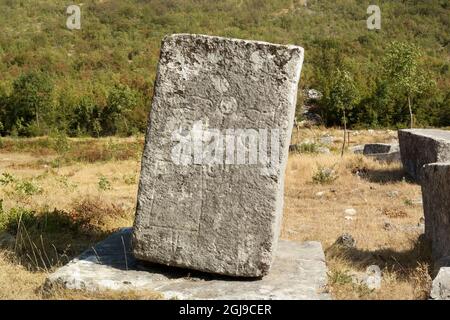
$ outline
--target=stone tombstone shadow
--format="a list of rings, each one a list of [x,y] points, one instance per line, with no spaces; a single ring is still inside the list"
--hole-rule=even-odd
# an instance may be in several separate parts
[[[133,252],[138,260],[237,277],[261,277],[269,272],[277,245],[283,206],[284,175],[295,111],[298,83],[302,67],[304,51],[302,47],[200,35],[176,34],[163,38],[158,71],[142,162],[135,222],[132,238]]]

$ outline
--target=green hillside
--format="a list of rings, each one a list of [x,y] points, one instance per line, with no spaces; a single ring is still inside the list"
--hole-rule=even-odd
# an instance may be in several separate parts
[[[130,135],[144,130],[152,93],[161,38],[169,33],[197,33],[258,40],[303,46],[306,54],[301,83],[302,88],[314,88],[324,93],[321,103],[321,113],[327,125],[340,125],[342,121],[342,109],[347,108],[350,126],[403,127],[409,124],[408,92],[397,85],[395,65],[388,73],[383,67],[393,49],[392,42],[397,41],[408,50],[417,46],[417,72],[423,80],[419,90],[413,90],[410,96],[417,126],[450,126],[450,2],[446,0],[392,0],[388,1],[326,0],[308,0],[305,7],[300,0],[91,0],[81,3],[81,30],[68,30],[66,26],[68,1],[46,0],[0,0],[0,131],[2,135],[37,135],[61,132],[70,135]],[[366,26],[368,4],[379,4],[382,16],[381,30],[368,30]],[[344,74],[348,81],[341,81]],[[300,92],[299,105],[303,100]]]

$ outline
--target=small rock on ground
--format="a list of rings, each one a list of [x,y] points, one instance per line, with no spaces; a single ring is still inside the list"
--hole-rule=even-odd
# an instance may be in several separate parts
[[[345,215],[350,216],[356,215],[357,211],[356,210],[352,208],[347,208],[349,209],[345,209],[344,212]]]
[[[316,149],[317,153],[322,154],[331,154],[331,152],[329,148],[325,147],[319,147]]]
[[[0,233],[0,248],[5,249],[10,249],[14,248],[16,239],[15,238],[15,237],[10,234],[6,232],[2,232],[4,233]]]
[[[377,290],[381,288],[382,277],[382,273],[380,268],[376,265],[371,265],[366,268],[366,272],[365,273],[357,272],[353,273],[352,276],[352,281],[356,284],[361,285],[365,285],[370,290]]]
[[[344,233],[336,240],[335,244],[339,245],[346,248],[352,248],[356,247],[356,241],[351,234],[347,233]]]

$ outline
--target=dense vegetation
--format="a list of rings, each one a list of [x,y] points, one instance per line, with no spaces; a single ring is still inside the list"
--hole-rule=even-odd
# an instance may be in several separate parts
[[[129,135],[144,131],[151,99],[160,43],[163,35],[173,33],[197,33],[262,40],[279,43],[299,44],[305,48],[306,54],[301,83],[302,88],[314,88],[324,93],[320,103],[322,117],[327,125],[342,125],[344,110],[349,126],[396,127],[408,126],[410,121],[410,105],[416,126],[450,126],[450,2],[446,0],[391,0],[387,1],[329,0],[122,0],[86,0],[82,5],[81,30],[68,30],[65,26],[67,1],[51,0],[0,0],[0,134],[34,136],[57,132],[74,136]],[[382,19],[381,30],[367,30],[366,23],[368,5],[378,3],[381,9]],[[300,92],[299,104],[304,103]]]

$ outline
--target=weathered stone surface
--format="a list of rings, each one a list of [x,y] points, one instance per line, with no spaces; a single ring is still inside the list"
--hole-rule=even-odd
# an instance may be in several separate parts
[[[376,160],[380,162],[392,163],[393,162],[400,162],[401,160],[401,158],[400,151],[394,151],[396,152],[381,153],[377,154],[373,154],[365,155]]]
[[[0,248],[6,249],[10,249],[14,248],[16,240],[15,237],[10,234],[6,232],[1,232],[0,235]]]
[[[435,279],[433,280],[432,287],[430,295],[430,298],[434,300],[450,300],[450,267],[442,267],[444,268],[440,268],[439,272]]]
[[[322,144],[329,145],[333,144],[334,140],[335,142],[335,137],[331,136],[321,136],[323,137],[319,138],[319,142]]]
[[[422,170],[422,179],[421,183],[424,213],[425,219],[425,237],[431,241],[433,260],[438,260],[446,256],[450,256],[450,168],[450,162],[446,163],[435,163],[425,165]]]
[[[364,145],[358,145],[350,147],[349,146],[349,150],[353,153],[358,154],[362,154],[364,149]]]
[[[345,233],[338,237],[339,238],[335,241],[335,245],[344,246],[342,247],[348,248],[352,248],[356,247],[356,241],[351,234]]]
[[[382,280],[382,273],[380,268],[376,265],[371,265],[367,267],[365,272],[355,272],[351,273],[352,281],[354,283],[358,285],[362,285],[366,286],[369,290],[377,290],[381,288]]]
[[[295,111],[297,87],[303,60],[303,49],[296,46],[283,46],[260,42],[182,34],[169,36],[163,40],[156,84],[143,157],[133,241],[134,255],[142,260],[227,275],[258,277],[268,273],[276,246],[282,212],[284,175]],[[267,144],[260,145],[257,162],[251,164],[247,156],[245,164],[237,163],[235,155],[249,149],[245,139],[233,128],[252,131],[267,130]],[[193,149],[198,148],[198,135],[201,144],[216,144],[217,148],[225,140],[225,154],[215,153],[216,159],[211,163],[205,163],[205,149],[185,155],[186,147],[176,163],[176,152],[184,140],[193,141]],[[227,138],[204,136],[205,128],[226,131],[231,144]],[[279,148],[275,165],[264,160],[263,153],[269,157]],[[193,129],[200,120],[202,126]],[[273,137],[278,129],[279,139]]]
[[[363,154],[365,155],[374,154],[387,153],[392,151],[395,147],[394,145],[381,143],[372,143],[370,144],[365,144],[364,147]]]
[[[58,270],[47,278],[45,288],[50,289],[54,286],[62,287],[73,290],[99,291],[103,290],[132,291],[156,291],[162,294],[164,298],[195,299],[330,299],[330,294],[324,291],[327,280],[327,271],[324,254],[319,242],[308,242],[302,243],[280,240],[279,245],[271,271],[266,277],[256,280],[252,278],[234,278],[203,273],[190,270],[151,264],[144,265],[138,263],[131,253],[130,245],[131,229],[127,228],[114,234],[94,247],[95,251],[91,249]]]
[[[385,162],[390,163],[396,161],[400,161],[401,159],[399,148],[399,145],[397,144],[371,143],[373,144],[368,144],[364,145],[363,154],[376,160],[381,162]]]
[[[421,168],[426,164],[430,163],[450,161],[450,131],[439,130],[435,129],[410,129],[406,130],[399,130],[398,133],[400,147],[401,159],[405,170],[410,176],[418,181],[420,181]]]

